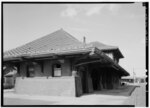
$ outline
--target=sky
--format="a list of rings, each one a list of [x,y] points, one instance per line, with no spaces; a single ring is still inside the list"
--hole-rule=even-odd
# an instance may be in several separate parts
[[[6,51],[19,46],[27,43],[33,40],[37,39],[53,32],[62,28],[80,41],[83,41],[83,37],[85,36],[87,42],[98,41],[108,45],[118,46],[125,58],[119,60],[119,64],[125,69],[132,75],[134,70],[137,76],[144,76],[145,72],[145,13],[145,7],[143,7],[141,1],[136,3],[126,4],[110,4],[112,3],[102,4],[98,3],[94,4],[4,4],[3,8],[4,12],[3,18],[4,24],[3,28],[4,32],[3,39],[3,43],[4,51]]]

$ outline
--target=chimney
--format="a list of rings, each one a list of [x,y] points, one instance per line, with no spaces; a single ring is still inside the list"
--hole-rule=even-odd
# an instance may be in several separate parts
[[[86,37],[83,37],[83,43],[87,44],[86,43]]]

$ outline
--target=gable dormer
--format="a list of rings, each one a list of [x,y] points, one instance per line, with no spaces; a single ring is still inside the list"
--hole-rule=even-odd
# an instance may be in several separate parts
[[[115,63],[119,63],[119,59],[121,59],[116,55],[115,54],[112,50],[111,52],[105,52],[106,55],[112,59]]]
[[[124,57],[118,47],[114,46],[107,45],[99,42],[97,41],[95,42],[88,43],[93,45],[92,46],[96,47],[102,51],[109,57],[117,63],[119,63],[119,59]]]

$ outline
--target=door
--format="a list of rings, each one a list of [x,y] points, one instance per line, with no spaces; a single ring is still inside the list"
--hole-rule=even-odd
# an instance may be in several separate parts
[[[79,72],[80,78],[81,76],[82,89],[83,93],[88,93],[87,79],[87,75],[86,68],[84,67],[80,67]]]
[[[98,73],[97,69],[93,69],[91,75],[92,79],[93,87],[94,90],[98,90],[100,85],[99,84],[100,78],[98,77],[100,77]]]

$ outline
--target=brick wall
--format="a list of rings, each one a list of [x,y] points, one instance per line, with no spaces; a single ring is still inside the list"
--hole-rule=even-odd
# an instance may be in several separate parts
[[[14,79],[16,79],[12,76],[8,76],[10,77],[4,77],[5,81],[4,83],[7,85],[14,86]]]
[[[23,94],[39,95],[43,95],[60,96],[71,96],[75,97],[76,96],[75,87],[75,77],[64,77],[52,78],[40,77],[30,78],[26,78],[22,79],[21,77],[17,77],[16,82],[15,89],[16,93]]]
[[[42,70],[41,65],[38,64],[34,66],[35,68],[35,76],[40,77],[41,76],[45,76],[44,73],[43,71],[42,73]]]
[[[72,75],[71,70],[71,65],[69,60],[65,60],[65,61],[62,65],[62,76],[71,76]]]
[[[27,76],[26,75],[26,71],[27,71],[25,62],[21,62],[20,65],[20,75],[23,77]]]
[[[45,76],[52,76],[52,72],[51,61],[50,60],[46,60],[45,62],[44,60],[44,72]]]
[[[47,76],[49,76],[47,77],[52,76],[52,66],[54,63],[58,63],[58,61],[56,60],[46,60],[42,63],[44,63],[43,67],[43,71],[42,73],[41,66],[42,65],[37,64],[34,66],[35,70],[35,76],[38,77]],[[71,71],[71,67],[70,60],[65,60],[64,63],[61,63],[62,69],[62,76],[71,76],[72,75]],[[20,75],[17,76],[20,76],[25,77],[27,72],[27,65],[26,64],[28,63],[23,62],[21,63],[20,64]]]

